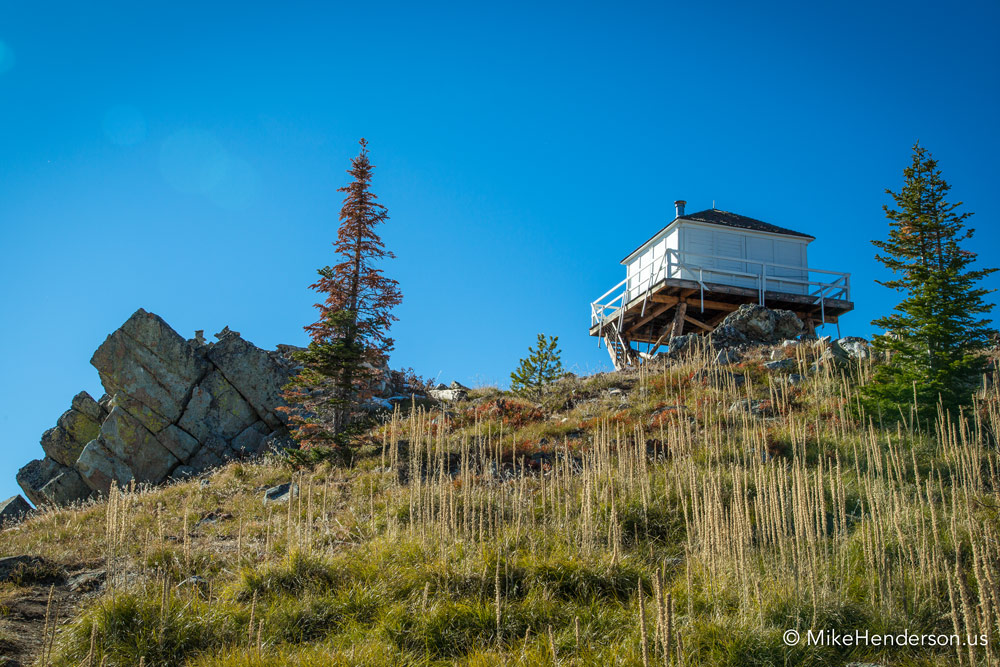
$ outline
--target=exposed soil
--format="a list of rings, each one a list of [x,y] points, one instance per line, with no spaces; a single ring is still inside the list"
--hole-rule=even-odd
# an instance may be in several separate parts
[[[77,563],[72,566],[58,566],[61,573],[54,575],[50,574],[33,580],[28,576],[22,581],[15,596],[0,603],[0,627],[3,636],[10,638],[7,642],[0,638],[0,667],[27,667],[34,664],[42,656],[46,640],[45,633],[47,613],[50,639],[53,627],[62,625],[74,617],[79,607],[98,592],[103,584],[104,571],[93,569],[94,564]],[[51,607],[49,600],[51,590]]]

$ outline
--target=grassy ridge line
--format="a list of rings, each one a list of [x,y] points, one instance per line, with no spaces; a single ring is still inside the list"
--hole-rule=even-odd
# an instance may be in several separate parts
[[[983,389],[972,418],[959,424],[942,419],[931,434],[854,417],[855,389],[872,371],[866,364],[844,373],[828,368],[793,387],[785,374],[765,373],[760,358],[706,373],[707,359],[693,359],[683,365],[561,381],[534,404],[487,389],[443,410],[399,415],[372,433],[353,469],[323,466],[295,474],[300,493],[289,504],[262,506],[261,489],[288,480],[293,473],[279,461],[225,466],[204,485],[197,480],[165,488],[113,494],[106,503],[46,513],[5,534],[5,550],[39,554],[61,562],[103,560],[110,573],[106,592],[55,635],[53,664],[240,665],[309,664],[842,664],[859,660],[902,665],[989,664],[998,662],[1000,555],[998,456],[989,434],[1000,432],[1000,393]],[[781,633],[788,628],[987,635],[990,647],[786,647]],[[804,346],[795,352],[802,375],[814,355]],[[741,400],[757,413],[732,407]]]

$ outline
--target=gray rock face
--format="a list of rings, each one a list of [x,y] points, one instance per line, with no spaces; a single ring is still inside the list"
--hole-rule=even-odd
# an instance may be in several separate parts
[[[232,458],[257,455],[273,447],[292,447],[279,406],[283,404],[280,391],[298,368],[284,353],[259,349],[227,328],[217,336],[219,342],[210,344],[201,337],[186,341],[159,317],[140,309],[104,341],[91,358],[107,393],[98,402],[84,391],[73,397],[71,408],[59,418],[57,425],[43,434],[41,442],[47,457],[31,462],[18,473],[17,480],[32,503],[61,505],[85,499],[95,492],[107,493],[112,485],[125,485],[132,481],[156,484],[167,479],[194,475]]]
[[[67,468],[44,485],[40,490],[47,503],[62,506],[87,499],[92,495],[92,490],[84,481],[78,471],[74,468]]]
[[[715,363],[719,365],[726,365],[740,362],[741,357],[739,353],[733,349],[720,349],[714,360]]]
[[[133,416],[154,432],[179,419],[190,390],[209,370],[210,365],[192,350],[185,340],[157,316],[140,308],[116,331],[109,336],[92,357],[91,363],[98,371],[103,385],[109,394],[119,394],[144,406],[148,411],[131,409]]]
[[[83,450],[75,466],[87,485],[92,489],[104,494],[108,493],[113,484],[124,486],[134,479],[128,466],[113,454],[98,440],[92,440]]]
[[[115,407],[102,426],[99,441],[112,455],[128,467],[132,478],[139,482],[159,482],[169,475],[170,470],[180,462],[141,422],[119,407]]]
[[[99,424],[107,414],[106,410],[85,391],[82,391],[73,397],[71,405],[72,409],[85,415]]]
[[[468,392],[468,388],[454,380],[449,387],[441,383],[428,391],[428,395],[436,400],[447,402],[451,401],[462,400],[466,398]]]
[[[238,334],[230,332],[221,337],[219,341],[210,347],[207,357],[229,383],[235,387],[240,394],[267,425],[274,429],[282,428],[286,422],[284,416],[274,410],[282,404],[280,395],[282,387],[288,380],[294,367],[279,354],[267,352],[240,338]]]
[[[213,434],[221,436],[228,441],[239,435],[242,431],[258,420],[256,412],[218,370],[213,370],[193,390],[184,413],[177,425],[201,442]]]
[[[774,310],[775,318],[775,324],[773,334],[776,339],[783,340],[794,339],[802,334],[805,327],[803,323],[793,312],[786,310]]]
[[[667,358],[677,359],[698,349],[701,337],[692,333],[674,337],[669,340]]]
[[[16,495],[0,503],[0,527],[13,523],[20,522],[27,513],[31,511],[30,505],[20,495]]]

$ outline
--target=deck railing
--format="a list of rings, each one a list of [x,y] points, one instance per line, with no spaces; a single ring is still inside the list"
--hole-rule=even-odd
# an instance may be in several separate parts
[[[781,292],[811,297],[820,308],[821,319],[825,322],[825,301],[829,299],[850,300],[850,274],[846,273],[728,256],[710,255],[669,249],[654,264],[644,277],[627,277],[591,303],[591,326],[604,325],[618,317],[620,325],[627,306],[641,297],[643,316],[650,296],[668,278],[681,278],[698,282],[703,303],[707,283],[741,287],[750,287],[758,292],[759,303],[765,305],[765,296],[768,291]],[[760,266],[760,272],[735,270],[719,267],[720,262],[736,263],[748,269]],[[813,274],[820,275],[813,280]]]

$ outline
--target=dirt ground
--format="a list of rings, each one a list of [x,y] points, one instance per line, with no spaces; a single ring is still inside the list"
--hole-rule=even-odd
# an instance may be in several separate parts
[[[93,564],[80,563],[69,566],[45,561],[44,569],[37,577],[29,570],[15,582],[9,581],[0,584],[0,667],[26,667],[37,664],[44,652],[46,642],[51,640],[53,628],[64,624],[75,615],[77,609],[99,590],[103,582],[104,573]],[[49,628],[48,639],[46,635],[47,616]]]

